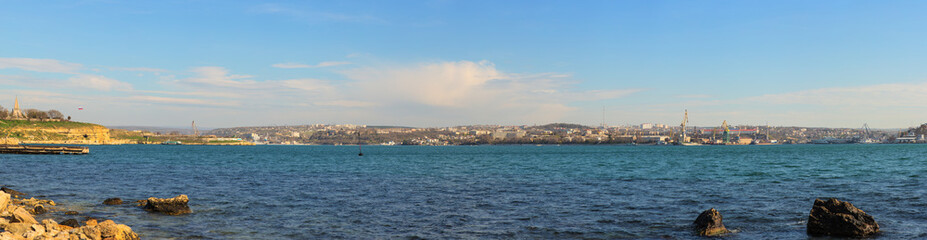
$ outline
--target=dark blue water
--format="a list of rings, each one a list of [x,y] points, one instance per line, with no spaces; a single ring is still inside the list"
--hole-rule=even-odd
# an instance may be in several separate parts
[[[647,238],[698,239],[690,232],[691,223],[700,212],[712,207],[720,210],[733,239],[804,239],[806,219],[815,198],[835,197],[850,202],[874,216],[884,232],[876,238],[891,239],[927,238],[927,145],[815,145],[674,147],[654,146],[545,146],[365,147],[365,156],[357,157],[357,147],[311,146],[93,146],[89,156],[0,155],[0,183],[21,191],[43,195],[60,203],[59,207],[128,224],[145,239],[303,239],[336,238],[359,239],[387,238],[540,239],[638,239]],[[194,214],[179,216],[152,215],[131,205],[105,206],[100,204],[105,198],[118,197],[128,201],[150,197],[170,197],[187,193]]]

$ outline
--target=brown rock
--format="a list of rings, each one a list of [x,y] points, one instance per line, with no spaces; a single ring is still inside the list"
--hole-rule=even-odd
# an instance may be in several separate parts
[[[727,233],[730,233],[723,224],[721,215],[716,209],[712,208],[701,213],[697,218],[694,223],[697,234],[703,236],[714,236]]]
[[[36,215],[43,214],[48,212],[43,205],[39,204],[38,204],[34,206],[31,212]]]
[[[72,234],[74,232],[78,232],[79,234],[83,234],[87,239],[98,240],[102,240],[101,232],[100,229],[95,226],[88,226],[90,225],[72,230]]]
[[[106,205],[119,205],[123,204],[123,203],[122,199],[118,198],[109,198],[105,200],[104,200],[103,204]]]
[[[98,223],[97,219],[93,218],[90,218],[83,223],[87,226],[94,226],[98,225]]]
[[[34,224],[38,223],[31,214],[28,213],[24,208],[20,207],[17,207],[12,213],[13,217],[13,221],[10,222]]]
[[[50,232],[50,231],[55,230],[55,231],[60,230],[59,225],[60,224],[56,223],[53,219],[44,219],[42,222],[46,230]]]
[[[143,206],[147,205],[147,200],[137,200],[136,202],[135,200],[136,206]]]
[[[8,205],[10,205],[11,201],[11,197],[8,193],[1,191],[0,192],[0,213],[2,213],[7,210]]]
[[[857,208],[850,203],[831,198],[825,201],[817,198],[810,213],[807,225],[807,234],[815,236],[826,235],[830,236],[851,237],[864,237],[879,232],[879,226],[872,217],[863,211]]]
[[[14,236],[13,233],[9,232],[0,232],[0,239],[6,240],[9,239],[20,239],[21,237],[19,238],[15,238],[18,236]]]
[[[26,238],[30,239],[34,239],[37,235],[38,236],[42,235],[46,233],[46,230],[44,226],[40,224],[33,224],[30,229],[26,234]]]
[[[71,226],[59,224],[58,227],[59,230],[63,232],[70,231],[70,230],[76,228]],[[70,219],[68,220],[72,220],[74,219]],[[76,225],[76,221],[75,219],[75,223]]]
[[[144,208],[146,211],[157,212],[163,213],[169,215],[178,215],[183,214],[192,213],[192,211],[188,205],[188,197],[185,195],[180,195],[173,198],[164,199],[154,198],[155,197],[148,198],[147,202]]]
[[[58,223],[63,226],[67,226],[72,228],[76,228],[80,227],[79,222],[75,219],[68,219]]]
[[[20,196],[22,196],[29,195],[6,187],[0,187],[0,191],[6,192],[7,193],[11,195]]]
[[[79,213],[75,211],[67,211],[63,214],[68,215],[78,215]]]
[[[21,236],[27,232],[31,230],[31,228],[32,224],[24,223],[10,223],[5,229],[5,230],[14,234],[14,235]]]
[[[98,226],[101,232],[101,236],[103,239],[120,240],[139,240],[138,235],[132,231],[130,227],[120,224],[116,224],[111,220],[106,220],[99,224]]]

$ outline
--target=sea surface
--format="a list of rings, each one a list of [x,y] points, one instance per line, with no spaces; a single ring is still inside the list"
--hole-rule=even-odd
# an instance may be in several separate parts
[[[927,145],[786,145],[764,146],[636,146],[614,145],[580,146],[461,146],[439,147],[396,146],[363,146],[364,156],[357,156],[358,146],[187,146],[125,145],[121,146],[92,146],[90,155],[0,155],[0,184],[58,202],[60,208],[128,225],[145,239],[608,239],[700,239],[691,232],[692,223],[700,212],[714,207],[722,213],[726,227],[736,232],[725,237],[731,239],[806,239],[805,226],[814,199],[834,197],[850,202],[873,216],[884,231],[874,239],[927,239]],[[104,198],[118,197],[127,202],[150,197],[173,197],[179,194],[188,194],[193,214],[174,216],[148,213],[132,205],[102,206]],[[59,212],[50,214],[61,221],[64,216]]]

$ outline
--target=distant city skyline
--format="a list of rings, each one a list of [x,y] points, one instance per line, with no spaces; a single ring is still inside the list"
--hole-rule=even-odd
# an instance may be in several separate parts
[[[203,127],[218,127],[320,124],[353,124],[434,127],[486,124],[511,125],[538,125],[560,122],[598,126],[604,122],[611,126],[654,123],[678,126],[686,109],[691,126],[718,126],[724,120],[733,125],[756,125],[859,128],[866,122],[872,128],[908,128],[927,121],[927,46],[921,43],[927,36],[927,17],[922,14],[926,1],[770,1],[766,2],[618,1],[543,2],[535,1],[279,1],[275,2],[227,1],[166,2],[158,1],[0,1],[0,106],[10,110],[17,95],[23,109],[58,110],[76,120],[112,126],[185,126],[194,120]]]

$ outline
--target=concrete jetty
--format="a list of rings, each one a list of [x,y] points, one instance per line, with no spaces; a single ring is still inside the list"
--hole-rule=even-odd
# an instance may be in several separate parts
[[[89,147],[73,146],[53,146],[31,145],[0,145],[0,153],[5,154],[73,154],[80,155],[85,154],[89,154]]]

